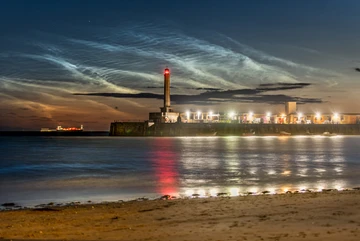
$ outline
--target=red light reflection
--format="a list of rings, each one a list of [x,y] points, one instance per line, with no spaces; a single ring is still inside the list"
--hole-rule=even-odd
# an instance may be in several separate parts
[[[158,149],[152,153],[152,162],[158,182],[157,188],[157,192],[161,193],[163,195],[177,195],[178,191],[177,182],[177,178],[178,174],[175,167],[176,163],[176,158],[175,154],[172,150],[172,141],[174,140],[168,139],[161,139],[163,138],[154,140],[154,147]]]

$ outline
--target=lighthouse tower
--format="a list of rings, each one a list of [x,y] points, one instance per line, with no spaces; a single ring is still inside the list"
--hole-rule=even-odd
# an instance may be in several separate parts
[[[172,108],[171,109],[170,98],[170,69],[165,67],[164,72],[164,92],[163,107],[160,107],[160,112],[150,112],[149,115],[149,120],[150,122],[159,123],[174,123],[181,121],[180,114],[179,112],[174,112]]]
[[[164,71],[164,105],[161,109],[161,112],[167,113],[168,112],[172,112],[172,110],[170,108],[170,72],[169,68],[166,68]]]

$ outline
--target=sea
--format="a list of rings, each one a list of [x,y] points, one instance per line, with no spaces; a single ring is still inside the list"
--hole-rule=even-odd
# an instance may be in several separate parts
[[[16,136],[14,137],[0,137],[0,204],[9,202],[28,207],[49,203],[122,201],[144,198],[154,199],[166,195],[178,197],[213,196],[223,193],[234,196],[250,193],[283,193],[287,191],[303,191],[307,190],[320,191],[324,189],[342,189],[360,187],[360,136],[295,136],[199,137],[118,137],[100,136],[66,137]]]

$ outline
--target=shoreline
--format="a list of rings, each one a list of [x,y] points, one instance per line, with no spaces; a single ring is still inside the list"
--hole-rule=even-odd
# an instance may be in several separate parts
[[[112,240],[160,240],[164,239],[179,240],[304,240],[357,240],[360,236],[360,189],[353,190],[294,193],[251,195],[231,197],[225,196],[205,198],[197,197],[181,199],[169,199],[164,196],[162,199],[151,200],[141,199],[123,202],[112,202],[80,204],[75,202],[71,205],[59,206],[48,206],[40,208],[0,211],[0,239],[48,239],[93,240],[97,239]]]
[[[75,201],[75,200],[63,202],[49,199],[49,203],[44,203],[29,205],[20,205],[17,201],[10,202],[0,203],[0,212],[6,211],[25,210],[29,210],[45,208],[58,208],[77,205],[95,205],[113,203],[122,203],[138,201],[144,201],[167,200],[180,200],[198,198],[206,199],[209,198],[230,198],[250,196],[273,195],[296,194],[312,193],[339,192],[360,191],[360,187],[356,187],[352,188],[326,188],[321,190],[313,188],[300,189],[296,190],[292,189],[285,189],[281,192],[276,192],[275,190],[253,191],[249,191],[242,193],[238,192],[238,188],[235,188],[229,192],[209,193],[200,194],[196,193],[188,194],[180,194],[176,196],[167,194],[162,196],[152,197],[153,198],[144,196],[127,199],[111,200],[101,200],[97,201],[89,200],[81,202],[82,201]]]

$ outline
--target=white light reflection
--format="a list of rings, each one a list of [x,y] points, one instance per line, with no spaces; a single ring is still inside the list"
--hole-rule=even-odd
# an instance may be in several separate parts
[[[326,169],[318,168],[314,168],[315,172],[321,173],[326,172]]]
[[[291,174],[291,171],[287,170],[284,171],[280,174],[285,175],[287,176]]]
[[[317,189],[318,192],[322,192],[323,189],[325,189],[324,186],[318,186]]]
[[[258,188],[253,187],[255,188],[251,188],[248,190],[252,193],[253,193],[257,194],[258,192]]]
[[[229,191],[231,196],[239,196],[239,188],[230,188]]]
[[[307,190],[307,187],[305,186],[300,186],[299,189],[302,193],[303,192]]]
[[[268,174],[271,175],[275,175],[276,173],[276,171],[272,169],[268,171]]]
[[[257,171],[257,168],[253,167],[251,168],[249,168],[249,173],[253,175],[255,175]]]
[[[218,192],[219,194],[218,189],[212,188],[214,189],[210,189],[209,194],[210,192],[210,196],[217,196],[217,194]]]
[[[185,193],[186,196],[192,196],[194,194],[194,190],[188,189],[190,190],[186,190]]]
[[[306,175],[306,174],[308,170],[307,168],[301,168],[299,171],[298,177],[299,176],[305,177],[309,175]]]
[[[284,193],[288,192],[289,190],[289,188],[287,187],[283,187],[282,189]]]
[[[200,189],[197,191],[197,195],[198,194],[201,196],[205,196],[206,194],[205,190],[204,189]]]
[[[276,190],[275,192],[276,189],[274,188],[270,188],[268,189],[271,195],[272,194],[276,194]]]
[[[338,185],[334,187],[336,188],[334,189],[338,189],[336,190],[341,191],[345,189],[339,185]]]
[[[335,181],[333,184],[333,187],[339,191],[342,191],[348,186],[346,182],[342,180],[337,180],[339,181]]]

